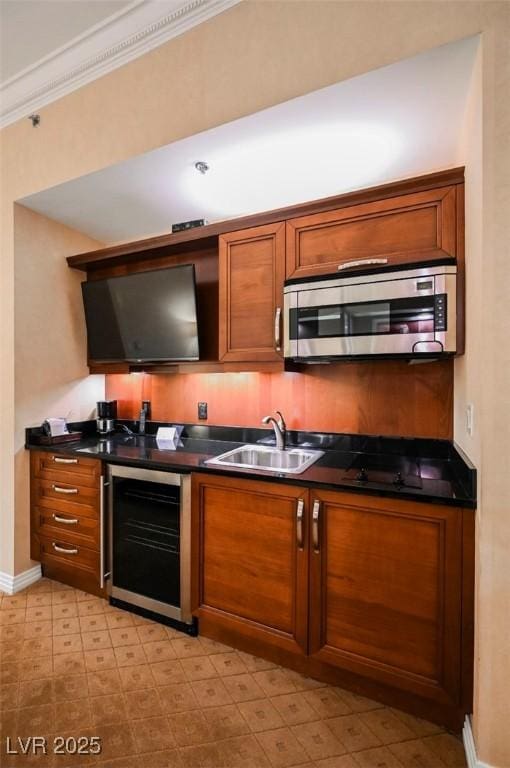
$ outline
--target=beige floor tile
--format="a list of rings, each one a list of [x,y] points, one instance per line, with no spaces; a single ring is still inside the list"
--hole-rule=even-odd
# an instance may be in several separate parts
[[[302,692],[297,693],[285,694],[280,696],[272,697],[271,701],[278,711],[287,725],[295,725],[315,721],[319,719],[319,715],[307,702]]]
[[[53,591],[52,596],[52,605],[61,605],[76,602],[77,598],[76,592],[73,588],[63,590]]]
[[[333,734],[326,724],[322,721],[313,722],[296,725],[291,727],[291,731],[302,746],[310,759],[314,760],[324,759],[329,757],[338,756],[346,753],[346,748]]]
[[[315,764],[316,768],[359,768],[359,765],[351,754],[348,754],[338,757],[327,758],[322,760],[318,760]],[[373,768],[377,768],[377,766],[373,766]]]
[[[14,662],[18,661],[21,657],[22,648],[20,645],[19,641],[9,641],[0,643],[0,663]]]
[[[55,708],[55,717],[54,728],[56,733],[60,733],[64,731],[73,731],[77,736],[81,733],[82,729],[92,726],[91,701],[87,698],[59,703]]]
[[[139,690],[145,688],[149,688],[153,687],[156,681],[151,671],[150,665],[145,664],[120,668],[118,672],[120,676],[121,688],[126,691],[133,690]]]
[[[139,645],[140,643],[139,636],[136,627],[121,627],[116,629],[110,629],[109,633],[113,647],[117,647],[129,645]]]
[[[238,708],[250,728],[251,732],[256,733],[282,727],[285,723],[278,711],[268,699],[255,700],[257,701],[242,702],[238,704]]]
[[[149,665],[157,685],[167,685],[182,682],[186,682],[187,679],[184,673],[180,660],[176,659]]]
[[[34,735],[38,735],[47,736],[54,732],[55,708],[55,704],[46,704],[42,705],[21,708],[17,710],[16,730],[18,735],[23,738]]]
[[[105,725],[111,725],[125,722],[129,719],[125,703],[124,696],[120,693],[115,693],[96,697],[91,697],[90,700],[92,715],[92,723],[94,726]]]
[[[331,687],[326,687],[315,690],[310,690],[303,693],[303,697],[307,702],[317,713],[322,718],[330,718],[353,713],[345,701],[340,697],[335,689]]]
[[[402,764],[406,768],[443,768],[440,760],[437,756],[424,741],[420,739],[389,745],[388,749]]]
[[[6,663],[2,663],[0,667],[0,684],[4,685],[5,684],[14,683],[20,681],[21,673],[21,664],[18,662],[8,662]]]
[[[168,638],[163,640],[157,641],[144,642],[143,646],[147,659],[151,663],[155,663],[175,658],[175,652],[172,643]]]
[[[415,737],[420,737],[437,734],[443,732],[445,729],[438,725],[416,717],[408,713],[406,713],[396,709],[391,709],[391,710],[413,733]]]
[[[213,743],[179,748],[179,754],[183,768],[225,768],[224,755],[220,745]]]
[[[378,746],[381,746],[381,741],[361,720],[358,715],[347,715],[325,721],[333,733],[346,748],[348,752],[354,752]]]
[[[161,703],[163,710],[166,714],[171,714],[198,709],[203,705],[196,696],[190,683],[177,683],[172,685],[159,687],[158,690]]]
[[[180,662],[186,678],[190,681],[203,680],[203,679],[212,678],[217,676],[217,672],[208,656],[200,656],[202,657],[182,658]]]
[[[176,658],[183,658],[201,656],[205,655],[205,651],[199,639],[200,638],[180,637],[179,638],[171,640]]]
[[[210,656],[210,660],[220,676],[238,675],[247,672],[246,666],[240,657],[236,652],[230,652],[226,653],[214,654]]]
[[[78,616],[78,605],[76,602],[62,603],[52,604],[52,618],[53,620],[65,618],[74,618]]]
[[[112,647],[112,643],[109,631],[107,630],[95,630],[97,631],[82,632],[82,643],[85,651],[98,650]]]
[[[49,620],[52,620],[52,608],[50,604],[45,606],[40,606],[27,608],[26,613],[26,622],[37,622]]]
[[[95,632],[108,629],[106,621],[106,616],[102,613],[99,613],[86,616],[79,616],[80,628],[81,632]]]
[[[63,653],[54,656],[54,673],[57,675],[77,675],[85,673],[86,670],[83,652],[79,651],[80,652]]]
[[[81,602],[78,600],[78,616],[83,617],[90,616],[98,614],[103,614],[105,605],[104,601],[99,598],[96,598]]]
[[[124,699],[129,720],[136,720],[146,718],[160,717],[164,714],[157,688],[147,689],[124,692]],[[136,724],[133,726],[136,728]]]
[[[358,714],[360,719],[371,731],[377,735],[382,744],[386,745],[412,739],[414,735],[407,725],[388,709],[384,708]]]
[[[19,693],[18,706],[23,707],[38,706],[55,702],[55,687],[53,678],[43,679],[23,682],[19,684]]]
[[[132,645],[128,646],[122,646],[113,648],[118,667],[134,666],[146,663],[147,659],[143,647],[140,645]]]
[[[171,749],[176,746],[176,741],[172,730],[166,717],[156,717],[152,718],[137,720],[133,726],[133,732],[137,751],[140,753],[157,751]]]
[[[138,636],[140,642],[145,644],[150,642],[161,641],[169,639],[165,627],[157,624],[152,623],[150,624],[137,626],[136,628]]]
[[[180,752],[178,749],[171,749],[147,753],[143,755],[143,759],[146,766],[150,766],[150,768],[184,768]],[[139,758],[135,767],[135,768],[139,768]]]
[[[274,696],[287,694],[296,692],[296,687],[294,683],[288,675],[286,671],[280,668],[276,668],[265,671],[254,672],[253,676],[255,680],[261,687],[268,696]]]
[[[251,672],[265,671],[274,669],[278,666],[272,662],[267,660],[241,651],[237,651],[238,655],[243,661],[248,671]]]
[[[213,740],[218,741],[236,736],[247,735],[251,732],[248,725],[235,704],[221,706],[203,709],[203,713],[205,718],[211,729]]]
[[[261,746],[253,735],[238,737],[221,742],[219,746],[223,755],[225,768],[252,768],[271,768],[271,764],[265,754]]]
[[[25,608],[7,608],[9,609],[0,611],[0,626],[6,626],[16,624],[22,624],[25,622],[26,610]],[[41,611],[45,609],[30,609]]]
[[[53,621],[53,636],[59,636],[71,634],[75,634],[80,632],[80,628],[79,621],[77,617],[70,617],[72,618],[57,619]]]
[[[53,632],[52,620],[38,622],[28,623],[24,625],[24,639],[38,639],[36,638],[51,636]]]
[[[131,756],[135,754],[136,748],[132,732],[128,723],[119,723],[121,724],[94,726],[93,730],[93,734],[99,737],[102,746],[101,757],[103,761],[110,759],[117,759],[126,756]]]
[[[231,647],[214,640],[200,636],[200,644],[206,654],[213,655],[213,654],[234,652],[235,649]]]
[[[20,698],[20,688],[22,684],[17,682],[13,683],[8,683],[0,686],[0,713],[4,710],[22,706],[19,702]]]
[[[212,742],[213,740],[211,724],[206,720],[203,712],[199,710],[192,710],[190,711],[177,713],[168,715],[169,726],[179,747],[192,746]]]
[[[117,629],[134,626],[133,618],[129,613],[122,611],[115,610],[117,611],[106,614],[106,618],[107,624],[109,629]]]
[[[71,635],[55,636],[53,639],[53,655],[79,652],[83,651],[82,637],[81,634]]]
[[[235,702],[249,701],[264,698],[265,695],[263,690],[254,679],[252,675],[247,673],[231,676],[226,676],[223,680],[225,687]]]
[[[213,706],[219,706],[233,703],[232,697],[228,691],[222,679],[218,678],[214,678],[190,683],[196,698],[200,704],[200,707],[205,708]]]
[[[449,768],[463,768],[467,765],[465,753],[462,742],[459,738],[447,733],[443,733],[438,735],[433,736],[423,739],[426,746]]]
[[[23,594],[17,594],[10,596],[4,596],[1,601],[0,610],[10,610],[23,609],[27,607],[27,595]]]
[[[287,728],[281,728],[279,729],[257,734],[257,738],[264,750],[271,764],[275,768],[287,768],[308,762],[309,758],[302,746],[297,740],[292,732]]]
[[[84,652],[85,663],[87,671],[91,672],[109,669],[116,668],[117,662],[112,648],[106,648],[101,650],[89,651]]]
[[[25,633],[27,625],[18,624],[16,625],[0,625],[0,642],[4,642],[15,641],[19,642],[25,637]],[[50,625],[50,630],[49,634],[51,635],[51,622]]]
[[[51,592],[43,592],[41,593],[27,594],[26,601],[26,608],[38,607],[47,605],[51,605]]]
[[[54,652],[53,637],[50,635],[39,638],[24,640],[21,647],[21,658],[31,658],[50,655]]]
[[[109,669],[104,671],[90,672],[87,675],[89,694],[91,697],[116,693],[120,693],[122,690],[121,681],[118,669]]]
[[[87,676],[84,674],[73,676],[66,675],[60,676],[56,676],[54,680],[55,700],[57,704],[60,702],[84,698],[88,697],[88,691]]]
[[[354,753],[354,758],[360,768],[405,768],[393,753],[386,747],[378,747]]]
[[[49,677],[53,674],[53,656],[44,656],[44,657],[25,659],[20,666],[20,680],[34,680]]]
[[[335,689],[338,694],[345,702],[353,713],[357,713],[382,708],[383,704],[366,697],[360,696],[344,689],[336,688]]]

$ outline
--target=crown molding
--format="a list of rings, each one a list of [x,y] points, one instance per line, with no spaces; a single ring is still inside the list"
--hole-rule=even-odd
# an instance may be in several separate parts
[[[134,0],[129,5],[63,46],[0,85],[0,128],[26,117],[35,111],[140,56],[235,5],[242,0]]]

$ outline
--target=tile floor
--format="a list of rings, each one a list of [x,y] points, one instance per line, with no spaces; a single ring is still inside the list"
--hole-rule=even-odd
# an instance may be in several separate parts
[[[109,606],[107,602],[44,578],[16,596],[0,595],[1,750],[0,761],[2,768],[31,766],[75,766],[97,764],[119,768],[283,768],[459,768],[466,765],[461,741],[436,726],[341,689],[322,684],[205,638],[190,638],[164,626]],[[102,744],[101,755],[6,755],[7,735],[16,746],[16,738],[32,735],[45,736],[52,750],[54,736],[99,736]]]

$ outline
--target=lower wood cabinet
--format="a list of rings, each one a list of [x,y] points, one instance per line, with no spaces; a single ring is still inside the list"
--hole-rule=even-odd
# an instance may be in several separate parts
[[[472,709],[473,536],[473,511],[435,504],[336,491],[311,490],[295,485],[198,474],[193,476],[193,518],[196,546],[193,556],[193,602],[201,633],[259,654],[310,675],[345,687],[458,729],[466,712]]]
[[[306,489],[295,486],[206,475],[194,475],[192,486],[193,544],[196,548],[193,557],[192,600],[200,615],[202,631],[209,623],[222,629],[224,637],[238,635],[245,637],[254,651],[267,645],[291,655],[304,656],[308,649],[308,563],[307,540],[297,521],[298,510],[304,512]]]
[[[41,562],[44,575],[54,578],[62,582],[100,596],[106,595],[100,579],[101,560],[101,550],[104,546],[102,531],[103,522],[101,518],[102,470],[101,461],[93,458],[77,457],[44,451],[32,451],[31,456],[31,558]]]

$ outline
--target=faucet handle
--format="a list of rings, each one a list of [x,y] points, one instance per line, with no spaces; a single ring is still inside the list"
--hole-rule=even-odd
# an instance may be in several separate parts
[[[282,431],[286,431],[287,427],[282,413],[278,410],[274,411],[278,416],[278,424],[279,426]]]

